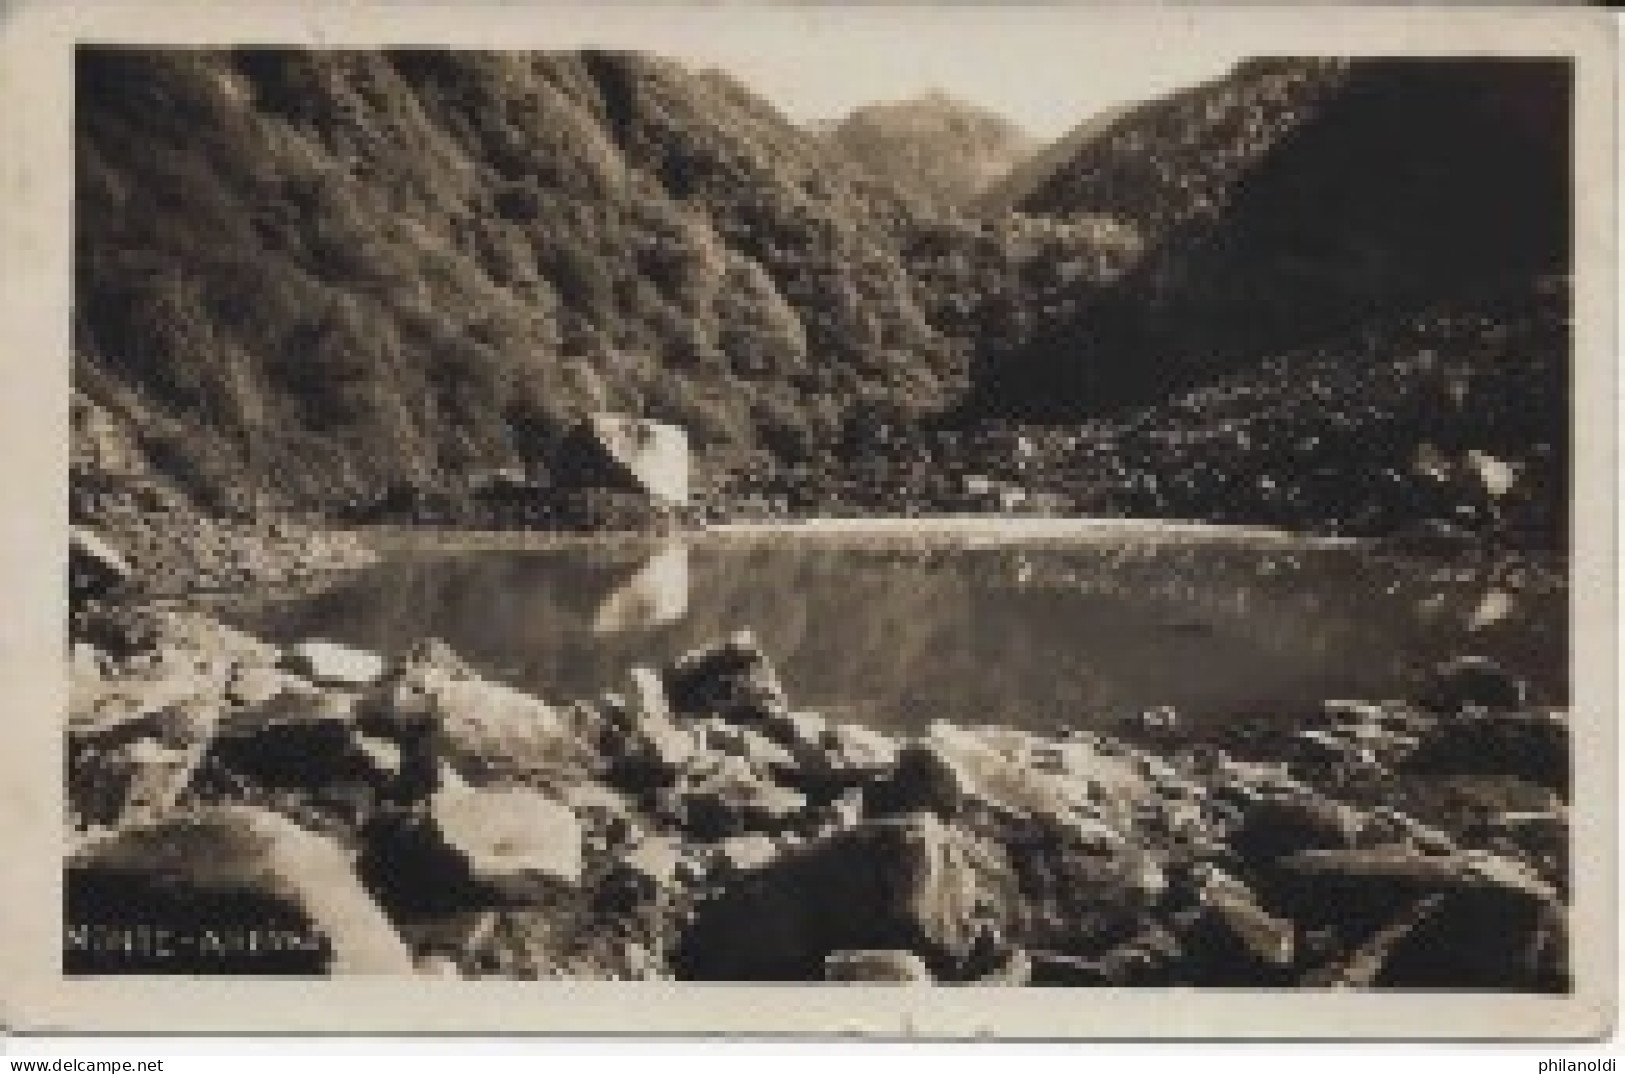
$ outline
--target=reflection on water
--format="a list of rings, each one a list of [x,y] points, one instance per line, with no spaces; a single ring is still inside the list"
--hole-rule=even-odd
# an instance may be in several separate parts
[[[798,704],[882,726],[921,725],[931,719],[1029,724],[1085,723],[1155,705],[1174,705],[1187,718],[1289,711],[1335,696],[1401,696],[1419,669],[1463,651],[1490,655],[1530,678],[1544,700],[1561,701],[1566,646],[1564,594],[1555,586],[1486,598],[1492,583],[1475,572],[1347,549],[1266,547],[1196,541],[1085,542],[1065,547],[877,548],[804,538],[744,543],[700,538],[694,544],[401,554],[314,597],[235,609],[232,618],[276,640],[320,635],[394,654],[426,635],[440,636],[482,669],[558,701],[618,688],[632,663],[658,663],[748,625],[762,638]]]
[[[594,635],[613,634],[631,630],[652,628],[681,620],[687,611],[690,585],[688,549],[686,544],[672,542],[655,552],[632,576],[609,593],[599,605],[592,626]]]

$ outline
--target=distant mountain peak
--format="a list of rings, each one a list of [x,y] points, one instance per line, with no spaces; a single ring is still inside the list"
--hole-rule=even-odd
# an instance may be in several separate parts
[[[823,137],[853,161],[921,203],[939,210],[959,210],[971,204],[979,193],[1010,170],[1032,150],[1036,142],[1014,122],[988,108],[968,102],[937,86],[908,98],[859,106],[843,119],[819,130]]]

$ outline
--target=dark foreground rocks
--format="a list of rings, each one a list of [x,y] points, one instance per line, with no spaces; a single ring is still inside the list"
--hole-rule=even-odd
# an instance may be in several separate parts
[[[1567,985],[1566,879],[1549,843],[1564,840],[1567,742],[1563,715],[1527,711],[1523,693],[1477,665],[1440,676],[1456,690],[1449,703],[1338,701],[1257,756],[1178,739],[1178,720],[1163,720],[1138,743],[1080,729],[1057,735],[939,722],[904,738],[798,711],[756,639],[744,632],[660,668],[631,669],[621,691],[562,705],[487,679],[432,640],[397,655],[362,653],[316,639],[281,651],[195,615],[171,612],[89,624],[76,638],[67,756],[74,851],[67,863],[70,972],[305,973],[373,972],[468,976],[807,981],[998,986],[1412,987],[1560,992]],[[1468,824],[1452,812],[1400,809],[1401,792],[1436,779],[1544,796],[1539,826],[1526,806]],[[208,936],[177,955],[178,934]]]
[[[387,918],[359,882],[342,847],[274,813],[237,805],[190,812],[90,841],[69,856],[65,878],[66,972],[144,971],[162,973],[399,974],[413,972],[410,953]]]

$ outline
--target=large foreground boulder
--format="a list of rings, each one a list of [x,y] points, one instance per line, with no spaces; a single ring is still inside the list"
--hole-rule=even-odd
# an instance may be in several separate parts
[[[65,904],[67,973],[149,972],[171,974],[411,974],[411,956],[385,917],[360,884],[340,846],[280,816],[248,807],[221,807],[140,827],[84,845],[67,862]]]
[[[477,789],[458,785],[435,792],[421,812],[377,817],[366,829],[367,846],[362,859],[363,873],[393,906],[410,909],[439,910],[523,905],[542,900],[579,882],[582,870],[583,827],[573,811],[561,802],[526,788]]]
[[[914,952],[940,978],[960,981],[976,974],[998,944],[1002,881],[995,862],[962,835],[928,815],[872,821],[795,850],[739,878],[722,896],[704,905],[682,942],[677,960],[682,977],[710,980],[817,980],[825,977],[827,957],[838,951],[883,950]]]
[[[1281,863],[1287,901],[1303,920],[1332,923],[1348,931],[1371,930],[1364,966],[1354,965],[1344,976],[1357,982],[1397,987],[1558,991],[1568,986],[1567,912],[1556,890],[1518,862],[1480,851],[1428,856],[1399,846],[1347,852],[1310,851]]]

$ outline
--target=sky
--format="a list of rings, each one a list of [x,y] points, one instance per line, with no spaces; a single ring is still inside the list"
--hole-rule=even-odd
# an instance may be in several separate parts
[[[1222,74],[1244,54],[1166,19],[1150,34],[1146,22],[1056,7],[850,6],[839,8],[711,4],[674,6],[602,6],[592,9],[556,8],[522,47],[616,47],[653,51],[698,67],[721,67],[798,122],[838,118],[858,105],[915,97],[935,90],[996,111],[1039,138],[1053,138],[1113,105],[1157,96]]]

